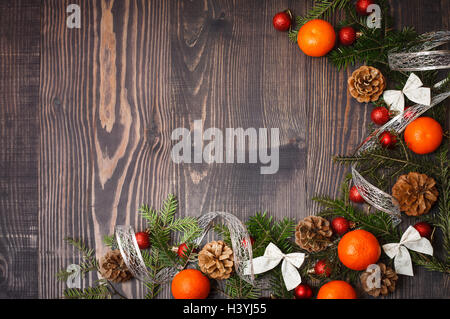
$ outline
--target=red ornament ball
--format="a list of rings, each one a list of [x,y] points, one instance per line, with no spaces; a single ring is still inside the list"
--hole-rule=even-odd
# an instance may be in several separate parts
[[[393,134],[387,131],[384,131],[379,137],[380,142],[382,146],[382,147],[387,148],[389,149],[394,147],[396,145],[397,141],[397,137]]]
[[[350,228],[350,224],[348,220],[346,218],[342,217],[337,217],[332,220],[331,225],[334,232],[338,235],[342,235],[346,233]],[[364,201],[358,191],[358,200],[362,199],[363,203]],[[355,189],[357,188],[354,185]]]
[[[358,0],[355,5],[356,10],[360,15],[365,16],[369,15],[369,13],[367,11],[368,6],[375,3],[374,2],[373,0]]]
[[[185,253],[188,253],[188,249],[189,249],[186,243],[182,243],[181,246],[180,244],[177,250],[177,254],[178,256],[183,258],[186,257]]]
[[[426,238],[430,239],[432,232],[432,227],[429,223],[425,222],[417,222],[413,227],[418,231],[421,236],[422,237],[426,237]]]
[[[298,299],[308,299],[312,297],[314,295],[310,286],[306,284],[299,284],[295,289],[295,298]]]
[[[292,22],[292,18],[289,11],[283,11],[285,12],[280,12],[275,15],[272,20],[274,28],[279,31],[287,31],[291,26]]]
[[[251,247],[252,246],[253,246],[255,241],[253,237],[251,236],[249,236],[250,240]],[[241,242],[244,247],[247,247],[247,241],[245,238],[241,240],[243,241]]]
[[[385,107],[381,107],[381,106],[373,109],[371,113],[371,119],[375,124],[380,126],[383,125],[389,121],[389,110]]]
[[[150,244],[149,235],[147,232],[139,232],[135,234],[136,240],[140,249],[145,249],[149,248]]]
[[[339,39],[340,43],[346,46],[353,44],[356,39],[356,33],[355,29],[349,26],[345,27],[343,27],[339,32]]]
[[[354,186],[350,189],[349,194],[349,198],[352,202],[357,203],[364,203],[365,201],[364,199],[359,192],[356,186]]]
[[[331,269],[327,263],[327,261],[325,260],[320,260],[315,264],[314,271],[316,275],[322,275],[328,277],[331,275]]]

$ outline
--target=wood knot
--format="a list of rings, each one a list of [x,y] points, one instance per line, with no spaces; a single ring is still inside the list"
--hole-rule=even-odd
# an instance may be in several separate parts
[[[144,137],[147,144],[151,146],[157,146],[160,142],[161,138],[161,134],[155,124],[144,129]]]

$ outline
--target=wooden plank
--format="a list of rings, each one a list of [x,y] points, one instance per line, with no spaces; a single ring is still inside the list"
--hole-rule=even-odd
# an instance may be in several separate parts
[[[77,254],[68,249],[62,240],[65,236],[84,238],[91,247],[96,247],[99,257],[105,250],[101,242],[104,235],[112,233],[116,224],[140,225],[141,221],[136,212],[139,205],[147,201],[156,205],[160,203],[149,198],[162,199],[162,194],[168,193],[170,183],[174,183],[175,179],[170,178],[168,167],[164,165],[168,160],[168,131],[161,132],[159,112],[169,111],[168,103],[169,93],[163,84],[168,82],[167,68],[168,37],[163,18],[168,16],[167,2],[155,1],[55,1],[45,1],[43,12],[42,35],[42,62],[41,86],[42,106],[40,114],[42,132],[41,139],[40,170],[49,173],[41,176],[40,211],[40,229],[41,251],[50,253],[40,255],[40,297],[55,298],[62,294],[62,285],[57,283],[53,273],[76,259]],[[65,26],[65,8],[70,2],[81,5],[82,21],[81,29],[68,30]],[[138,295],[136,285],[125,287],[126,294]]]
[[[38,243],[37,239],[38,201],[38,170],[37,163],[39,124],[38,120],[39,82],[39,51],[40,1],[1,1],[0,7],[0,89],[2,100],[0,111],[0,267],[0,298],[36,298],[38,290],[37,269]]]
[[[317,212],[318,208],[309,198],[317,193],[336,195],[346,169],[331,163],[332,155],[350,153],[365,136],[371,108],[355,103],[346,93],[346,80],[352,70],[338,72],[324,60],[305,57],[295,45],[289,44],[285,35],[274,31],[271,22],[273,14],[289,6],[298,14],[303,14],[312,2],[266,1],[192,1],[84,0],[72,1],[48,0],[43,3],[41,35],[41,107],[39,115],[41,129],[39,163],[40,176],[39,263],[39,297],[54,298],[61,296],[63,285],[56,282],[55,272],[77,260],[77,255],[62,242],[65,236],[83,238],[102,255],[105,250],[101,241],[103,235],[112,233],[115,224],[131,224],[141,229],[142,222],[136,211],[143,202],[158,207],[168,192],[177,193],[180,203],[179,214],[197,216],[208,211],[225,210],[244,219],[260,210],[265,210],[277,217],[290,216],[298,219]],[[258,165],[218,164],[174,164],[170,158],[172,130],[181,127],[192,129],[194,120],[202,120],[204,128],[281,128],[280,171],[274,175],[260,175]],[[407,289],[395,296],[419,297],[442,296],[440,291],[431,292],[443,281],[437,274],[438,282],[425,288],[426,294],[416,289],[430,284],[406,279]],[[66,28],[66,7],[70,2],[81,5],[82,27],[71,30]],[[140,284],[132,283],[124,286],[124,294],[141,298],[144,292]],[[394,10],[407,16],[411,8],[403,2]],[[426,0],[414,0],[419,7],[426,7]],[[160,297],[170,298],[170,291],[165,290]],[[425,17],[415,17],[411,24]]]
[[[400,28],[404,26],[414,26],[418,33],[422,33],[440,30],[449,30],[449,18],[450,6],[448,1],[432,1],[414,0],[407,3],[401,2],[391,1],[392,10],[395,15],[395,22],[396,28]],[[448,276],[440,273],[427,271],[420,267],[414,267],[415,276],[411,277],[403,276],[395,295],[390,298],[450,298],[450,288]],[[435,246],[435,253],[439,255],[442,254],[442,242],[439,240]],[[410,219],[405,218],[403,228],[410,224],[415,222]],[[446,100],[447,105],[450,106],[450,102]]]
[[[370,113],[372,109],[371,105],[359,103],[347,93],[347,80],[356,66],[339,72],[325,59],[321,59],[305,57],[307,61],[305,73],[309,75],[307,94],[304,99],[306,104],[312,106],[307,109],[308,125],[307,145],[308,153],[306,185],[307,183],[308,201],[306,205],[311,213],[320,211],[320,206],[308,199],[315,195],[322,194],[333,196],[339,196],[341,182],[350,169],[332,162],[332,156],[339,155],[351,154],[356,148],[367,136],[367,127],[370,122]],[[413,1],[391,1],[391,10],[395,20],[397,29],[407,26],[415,26],[418,32],[423,32],[446,29],[442,26],[448,25],[448,16],[440,12],[448,12],[448,4],[442,4],[438,1],[433,1],[431,6],[429,1],[415,0]],[[412,278],[402,276],[396,291],[390,298],[440,298],[450,296],[450,291],[443,274],[429,272],[416,266],[416,276]],[[413,221],[405,219],[404,223],[405,227]],[[440,17],[433,20],[427,17]]]

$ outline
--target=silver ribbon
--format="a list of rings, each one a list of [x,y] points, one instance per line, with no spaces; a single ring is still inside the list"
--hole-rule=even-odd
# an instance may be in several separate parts
[[[414,71],[433,70],[437,69],[450,68],[450,51],[446,51],[446,57],[449,63],[442,63],[442,59],[433,59],[431,54],[425,54],[422,56],[428,56],[426,63],[426,67],[421,68],[416,65],[417,61],[421,61],[425,63],[425,60],[404,59],[403,54],[414,56],[414,53],[424,53],[414,51],[421,50],[429,50],[450,41],[450,31],[440,31],[425,34],[421,36],[422,43],[412,48],[407,53],[390,53],[388,56],[390,66],[392,70]],[[406,128],[406,126],[432,107],[438,104],[450,96],[450,91],[448,91],[437,95],[432,98],[430,105],[425,105],[417,104],[409,108],[404,112],[394,117],[387,123],[373,132],[356,150],[355,155],[358,156],[379,144],[379,136],[386,131],[392,131],[400,133]],[[360,174],[357,169],[357,164],[356,162],[351,166],[353,183],[365,201],[379,210],[391,215],[394,225],[400,224],[400,211],[392,196],[384,192],[373,185]],[[442,80],[433,87],[438,88],[444,82]]]
[[[222,218],[230,233],[233,252],[234,264],[236,272],[241,278],[249,283],[254,284],[254,275],[252,271],[250,274],[244,274],[243,266],[249,263],[252,265],[252,252],[251,245],[243,245],[244,242],[250,243],[250,238],[245,226],[237,217],[232,214],[224,212],[211,212],[198,217],[198,224],[203,230],[200,236],[195,239],[194,243],[199,246],[216,218]],[[153,278],[146,266],[135,237],[134,229],[131,226],[119,225],[115,227],[115,235],[120,252],[128,268],[134,277],[144,282],[149,282],[161,284],[171,280],[175,274],[183,269],[183,267],[167,267],[163,269]]]
[[[438,31],[436,32],[432,32],[421,35],[419,44],[410,48],[407,52],[395,53],[390,53],[388,56],[389,65],[392,70],[403,71],[424,71],[450,68],[450,50],[440,50],[428,51],[450,41],[450,31]]]
[[[115,235],[118,246],[125,263],[134,277],[144,282],[161,284],[166,282],[172,278],[179,270],[177,267],[168,267],[161,270],[156,276],[152,276],[146,266],[136,239],[133,227],[126,225],[119,225],[115,227]]]

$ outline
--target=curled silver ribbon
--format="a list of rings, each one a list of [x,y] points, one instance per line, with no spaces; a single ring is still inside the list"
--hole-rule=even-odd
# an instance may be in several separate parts
[[[152,276],[145,264],[139,247],[137,243],[133,227],[126,225],[119,225],[115,227],[115,235],[118,246],[125,263],[134,277],[144,282],[147,282],[161,284],[166,282],[172,278],[179,270],[177,267],[168,267],[161,270],[156,276]]]
[[[236,272],[242,279],[252,284],[254,283],[254,273],[244,274],[244,268],[249,262],[252,266],[252,252],[249,235],[245,226],[237,217],[232,214],[224,212],[211,212],[198,217],[198,224],[203,230],[200,236],[195,239],[194,243],[199,246],[203,239],[211,227],[215,219],[219,217],[223,219],[225,226],[229,229],[233,251],[234,265]],[[148,282],[161,284],[170,280],[178,272],[182,270],[182,266],[178,267],[167,267],[161,270],[156,276],[152,277],[146,266],[136,240],[134,230],[131,226],[125,225],[119,225],[115,227],[115,235],[119,249],[126,265],[134,277],[144,282]],[[248,243],[247,245],[242,243]]]
[[[404,53],[390,53],[388,56],[390,68],[394,70],[415,71],[434,70],[439,69],[450,68],[450,51],[432,51],[412,52],[418,50],[429,50],[450,41],[450,31],[439,31],[425,34],[420,37],[425,41]],[[450,96],[450,90],[433,97],[429,106],[417,104],[411,107],[406,111],[396,116],[387,123],[372,133],[358,148],[354,154],[357,156],[379,144],[379,135],[386,131],[394,131],[400,134],[406,127],[406,126],[432,107],[438,104]],[[351,168],[353,182],[359,192],[366,202],[378,209],[391,215],[394,224],[400,223],[400,211],[398,206],[392,196],[379,189],[366,180],[357,170],[357,163],[354,163]],[[433,88],[439,88],[445,81],[439,81]],[[436,57],[446,56],[444,60]],[[417,63],[425,63],[422,67]]]
[[[450,31],[438,31],[424,34],[420,36],[421,43],[409,49],[408,52],[390,53],[388,56],[389,65],[392,70],[403,71],[422,71],[444,69],[450,68],[450,50],[440,50],[428,51],[450,41]]]

